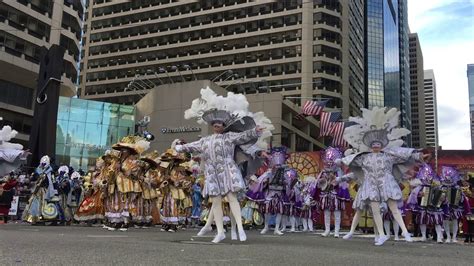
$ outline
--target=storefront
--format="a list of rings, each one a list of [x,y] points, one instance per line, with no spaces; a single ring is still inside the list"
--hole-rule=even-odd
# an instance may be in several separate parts
[[[56,164],[61,165],[69,165],[77,169],[87,170],[89,166],[95,165],[95,159],[100,156],[115,143],[123,137],[135,133],[135,110],[134,106],[121,105],[95,101],[86,100],[74,98],[60,97],[59,104],[56,137]]]

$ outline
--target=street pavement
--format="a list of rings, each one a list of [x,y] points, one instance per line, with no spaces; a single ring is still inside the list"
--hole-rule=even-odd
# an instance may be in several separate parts
[[[196,237],[197,229],[190,229],[174,233],[160,232],[159,228],[141,229],[131,229],[127,232],[109,232],[99,227],[65,226],[34,226],[23,224],[0,225],[0,265],[407,265],[474,265],[474,244],[466,245],[461,242],[457,244],[437,244],[433,242],[421,243],[410,243],[390,241],[379,247],[373,246],[373,238],[360,235],[348,241],[331,237],[324,238],[314,233],[287,233],[283,236],[276,236],[269,234],[262,236],[255,230],[248,231],[248,238],[246,242],[231,241],[230,236],[220,244],[211,244],[212,236]]]

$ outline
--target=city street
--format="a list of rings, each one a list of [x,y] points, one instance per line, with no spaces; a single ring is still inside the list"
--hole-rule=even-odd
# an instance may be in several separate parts
[[[52,227],[9,224],[0,226],[0,265],[210,265],[382,265],[471,265],[474,260],[474,245],[423,243],[387,242],[383,247],[374,247],[372,238],[359,236],[349,241],[332,238],[324,238],[314,234],[296,233],[274,236],[270,234],[261,237],[256,230],[248,231],[248,242],[242,243],[225,239],[222,244],[210,244],[211,237],[196,237],[197,230],[180,231],[176,233],[160,232],[159,228],[143,229],[131,229],[127,232],[110,232],[98,227],[88,227],[74,226],[66,227],[58,226]]]

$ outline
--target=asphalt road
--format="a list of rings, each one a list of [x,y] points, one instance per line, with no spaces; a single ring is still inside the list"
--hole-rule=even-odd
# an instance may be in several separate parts
[[[474,265],[474,244],[468,245],[461,244],[411,243],[388,241],[381,247],[374,247],[372,238],[360,236],[347,240],[321,237],[313,233],[288,233],[283,236],[266,235],[261,237],[256,230],[248,231],[248,242],[231,241],[230,236],[220,244],[211,244],[212,237],[196,237],[197,230],[180,231],[176,233],[160,232],[159,228],[141,229],[131,229],[127,232],[110,232],[98,227],[64,226],[35,226],[14,224],[0,225],[0,265],[427,265]]]

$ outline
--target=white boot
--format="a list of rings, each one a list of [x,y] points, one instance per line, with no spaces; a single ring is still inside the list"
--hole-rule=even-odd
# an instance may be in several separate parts
[[[334,211],[335,225],[334,236],[335,238],[339,238],[339,234],[341,221],[341,211]]]
[[[290,216],[290,220],[291,226],[290,232],[296,232],[296,220],[295,216],[291,215],[293,216]]]
[[[386,236],[390,239],[391,234],[390,225],[390,220],[384,220],[384,227]]]
[[[283,233],[279,230],[281,222],[282,216],[281,214],[277,214],[276,217],[275,221],[275,225],[274,234],[277,235],[283,235]]]
[[[350,231],[349,233],[343,236],[343,238],[344,240],[348,240],[352,238],[353,235]]]
[[[420,226],[420,230],[422,235],[421,241],[424,242],[428,241],[427,240],[426,235],[427,226],[425,224],[421,224]]]
[[[437,243],[443,243],[443,234],[442,230],[441,225],[436,225],[435,227],[437,235]]]
[[[307,219],[305,218],[302,219],[303,228],[303,232],[307,232],[308,230],[308,228]]]
[[[400,228],[397,222],[395,221],[393,221],[393,228],[395,237],[394,238],[395,241],[399,241],[400,240],[399,235],[399,228]]]
[[[321,234],[321,236],[326,237],[330,234],[330,211],[328,210],[324,210],[324,217],[325,225],[325,229],[324,233]]]
[[[446,241],[446,243],[451,243],[450,225],[451,221],[448,220],[444,220],[443,222],[444,228],[445,231],[447,236]]]
[[[269,214],[265,214],[264,217],[265,221],[264,219],[264,227],[261,231],[260,234],[266,234],[268,232],[269,228],[269,222],[270,216]]]
[[[459,227],[459,223],[457,219],[456,219],[452,221],[453,225],[452,239],[452,243],[456,243],[458,242],[457,239],[457,235]]]
[[[213,240],[211,242],[216,244],[220,242],[225,239],[225,234],[223,233],[221,234],[217,234]]]
[[[310,218],[308,220],[308,230],[311,232],[313,232],[314,229],[313,222],[311,214],[310,213]]]
[[[280,232],[282,232],[286,231],[288,223],[288,216],[284,215],[282,215],[281,227]]]

